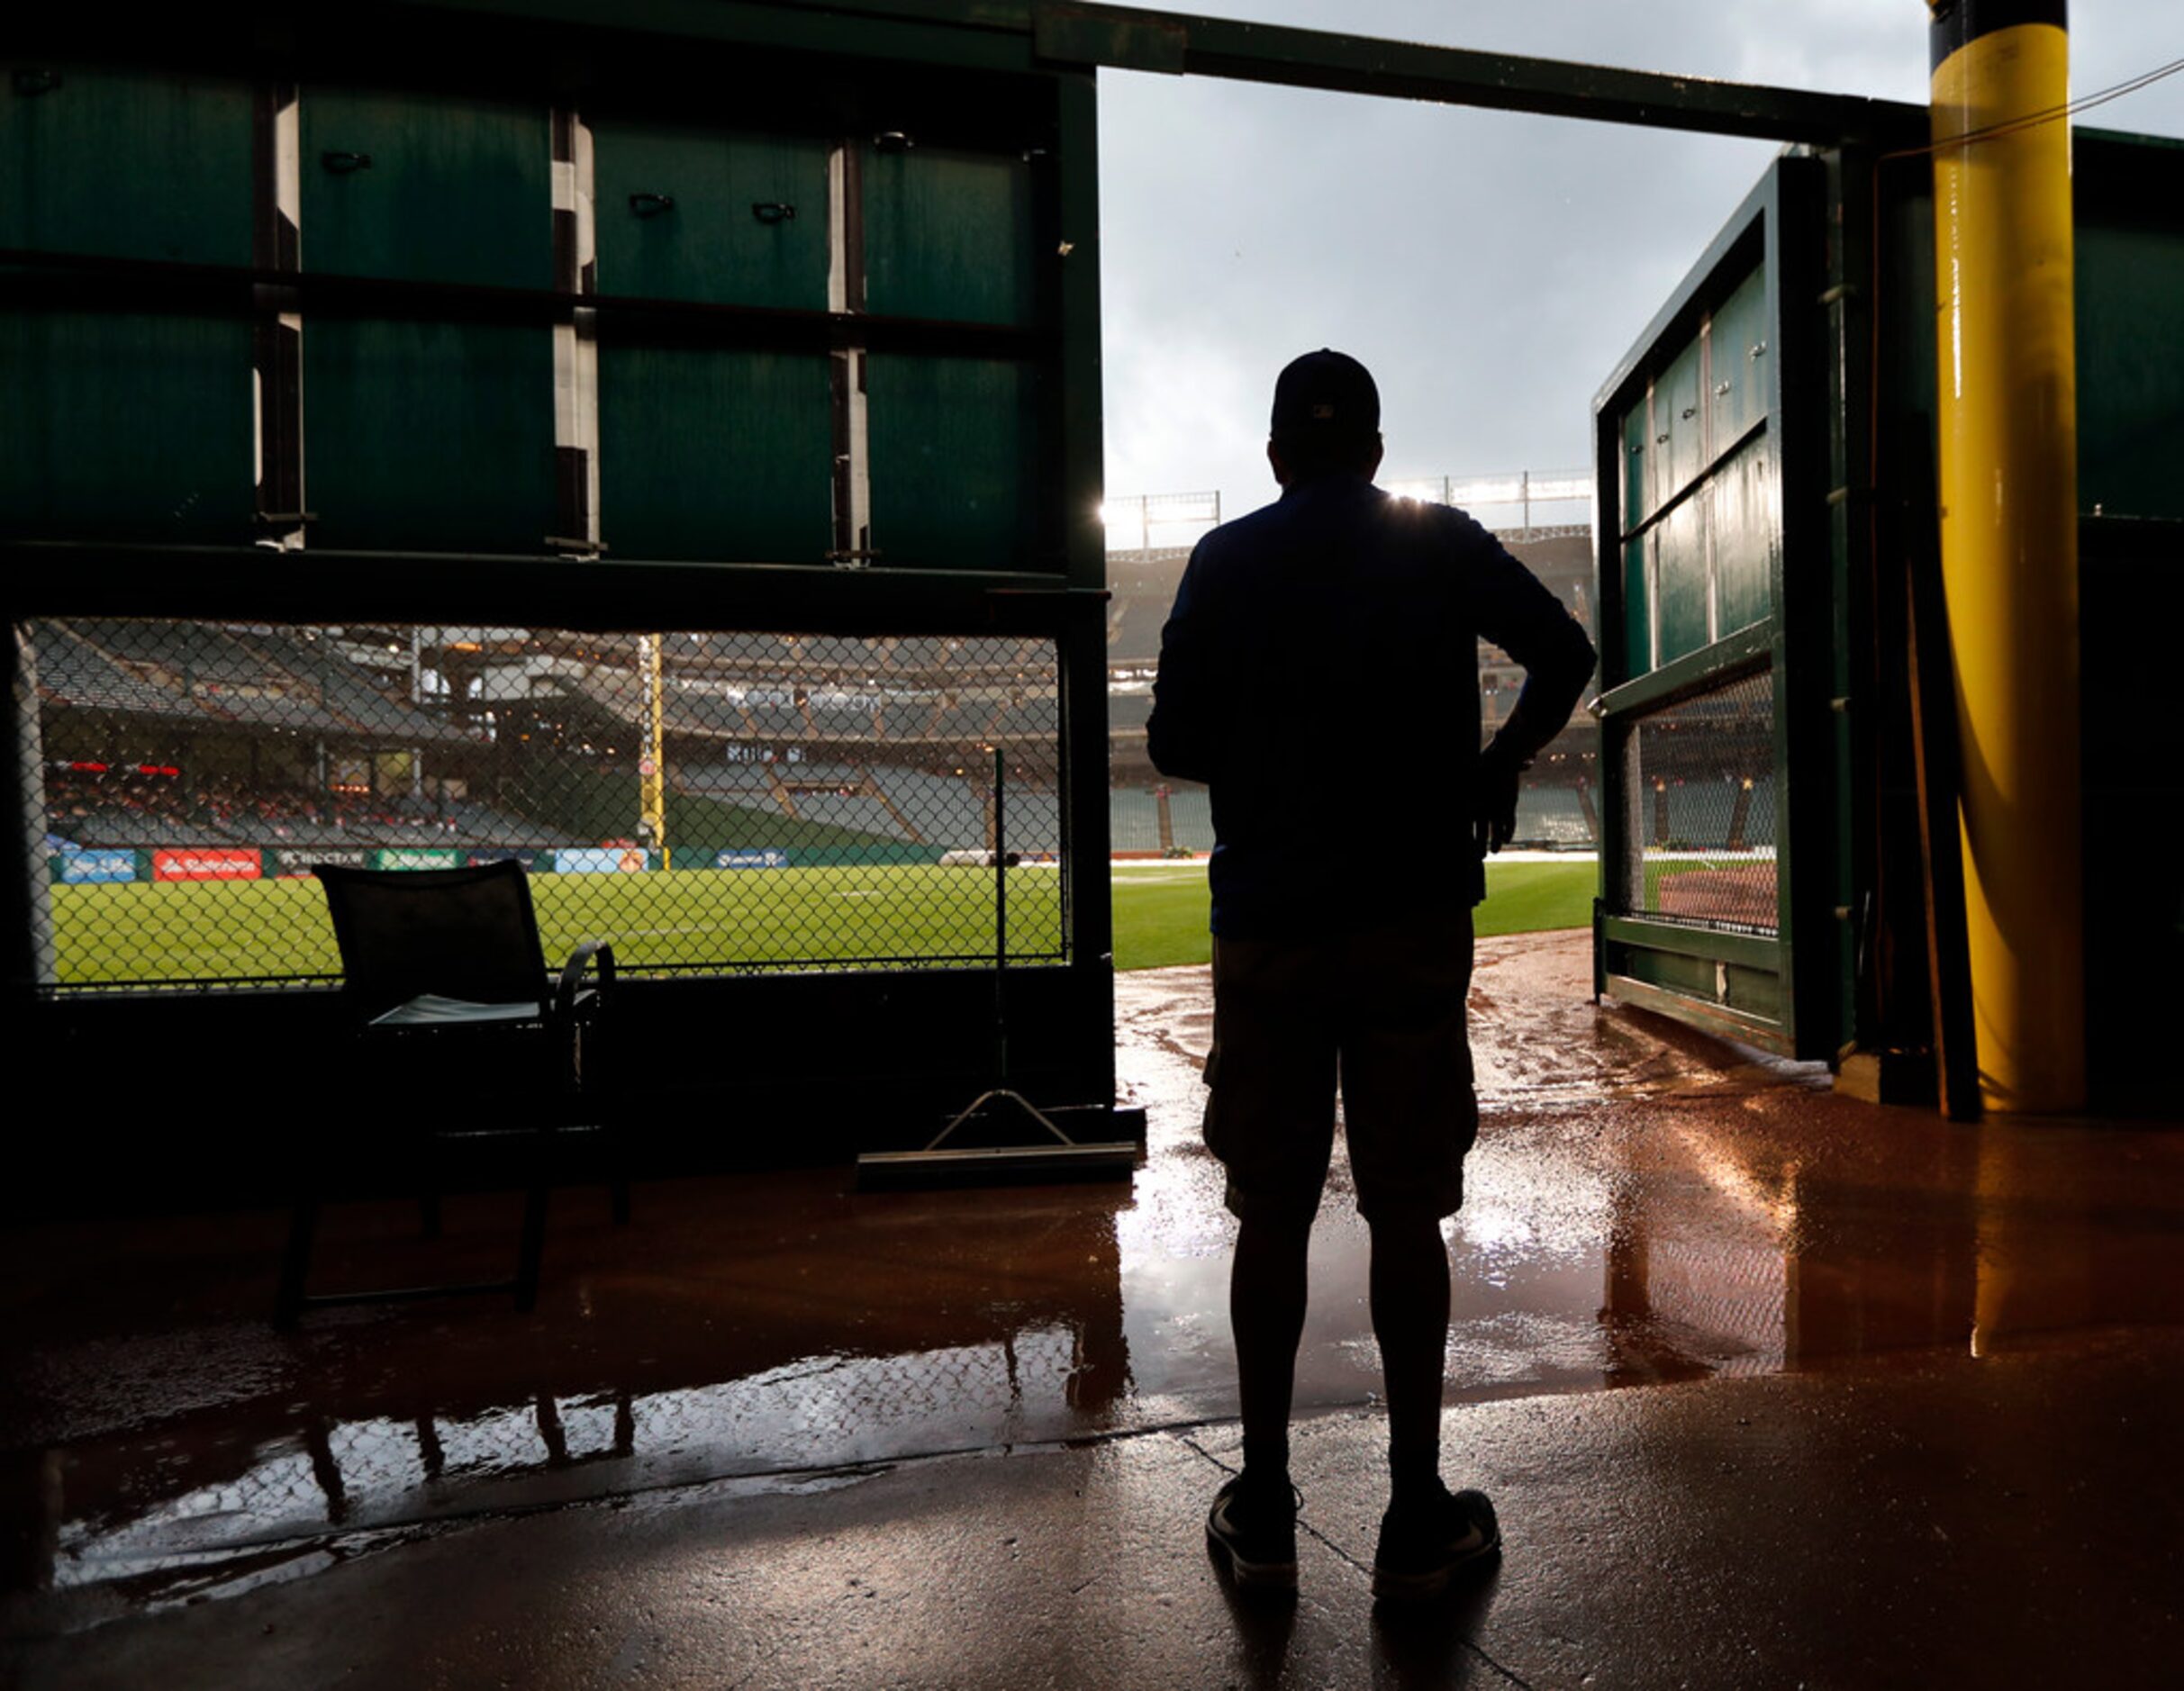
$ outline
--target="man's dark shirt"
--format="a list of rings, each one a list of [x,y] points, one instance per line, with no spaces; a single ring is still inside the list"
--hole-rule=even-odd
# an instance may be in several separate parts
[[[1362,475],[1339,474],[1291,485],[1277,502],[1209,533],[1195,548],[1165,627],[1147,743],[1152,762],[1165,774],[1209,783],[1217,841],[1210,870],[1215,935],[1236,939],[1295,937],[1360,928],[1483,899],[1484,873],[1473,844],[1474,798],[1481,762],[1476,643],[1483,637],[1528,671],[1523,697],[1491,755],[1522,764],[1566,723],[1596,663],[1590,641],[1555,598],[1472,518],[1458,510],[1391,498]]]

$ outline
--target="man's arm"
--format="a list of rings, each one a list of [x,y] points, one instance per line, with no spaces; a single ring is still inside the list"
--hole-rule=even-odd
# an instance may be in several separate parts
[[[1216,687],[1209,647],[1203,576],[1199,553],[1195,552],[1183,576],[1172,611],[1163,629],[1161,652],[1154,691],[1154,707],[1147,724],[1147,753],[1156,770],[1174,778],[1207,782],[1213,781]]]
[[[1597,664],[1597,654],[1581,627],[1539,581],[1482,529],[1475,593],[1480,633],[1524,667],[1527,678],[1515,707],[1482,755],[1476,826],[1480,852],[1499,851],[1514,834],[1518,775],[1567,724]]]

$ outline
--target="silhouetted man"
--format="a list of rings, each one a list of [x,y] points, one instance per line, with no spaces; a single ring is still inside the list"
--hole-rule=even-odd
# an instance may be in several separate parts
[[[1207,1532],[1240,1585],[1294,1589],[1296,1495],[1288,1478],[1288,1418],[1306,1303],[1308,1239],[1330,1161],[1338,1073],[1356,1202],[1371,1230],[1370,1304],[1389,1399],[1391,1494],[1375,1558],[1376,1596],[1427,1596],[1500,1546],[1493,1508],[1480,1491],[1448,1492],[1439,1476],[1439,1431],[1450,1286],[1442,1222],[1458,1208],[1477,1118],[1465,1019],[1474,905],[1484,897],[1483,857],[1512,837],[1519,773],[1569,719],[1596,660],[1584,632],[1542,584],[1464,512],[1391,497],[1372,484],[1382,454],[1377,389],[1362,364],[1325,349],[1293,361],[1276,381],[1268,457],[1283,493],[1279,502],[1210,532],[1194,550],[1165,628],[1148,739],[1152,760],[1164,773],[1209,783],[1217,841],[1210,864],[1216,1011],[1204,1136],[1228,1171],[1228,1205],[1239,1219],[1229,1300],[1243,1413],[1244,1468],[1215,1497]],[[1475,649],[1483,637],[1527,670],[1518,707],[1482,752]]]

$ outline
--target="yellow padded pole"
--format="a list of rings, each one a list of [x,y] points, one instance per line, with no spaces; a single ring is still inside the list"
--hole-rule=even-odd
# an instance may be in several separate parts
[[[2064,0],[1931,0],[1941,551],[1962,753],[1962,827],[1972,1013],[1982,1104],[1992,1110],[2053,1113],[2085,1106],[2073,248],[2068,121],[2068,40]]]

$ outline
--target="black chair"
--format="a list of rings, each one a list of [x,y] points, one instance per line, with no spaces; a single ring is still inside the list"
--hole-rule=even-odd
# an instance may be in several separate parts
[[[456,1078],[466,1098],[496,1099],[530,1117],[512,1133],[529,1140],[528,1188],[513,1279],[320,1295],[305,1291],[324,1183],[315,1170],[304,1181],[295,1207],[276,1305],[276,1323],[292,1326],[305,1307],[474,1293],[512,1292],[520,1311],[535,1304],[555,1134],[578,1125],[595,1126],[603,1097],[596,1060],[615,975],[612,945],[596,940],[579,945],[550,983],[524,867],[510,861],[450,870],[381,872],[320,865],[313,871],[323,886],[343,966],[343,991],[356,1040],[371,1065]],[[406,1129],[427,1143],[485,1133],[462,1121],[434,1120],[432,1105],[420,1100]],[[407,1147],[421,1154],[420,1199],[426,1237],[440,1232],[439,1186],[429,1143]],[[617,1225],[629,1220],[629,1196],[618,1136],[608,1123],[612,1209]]]

